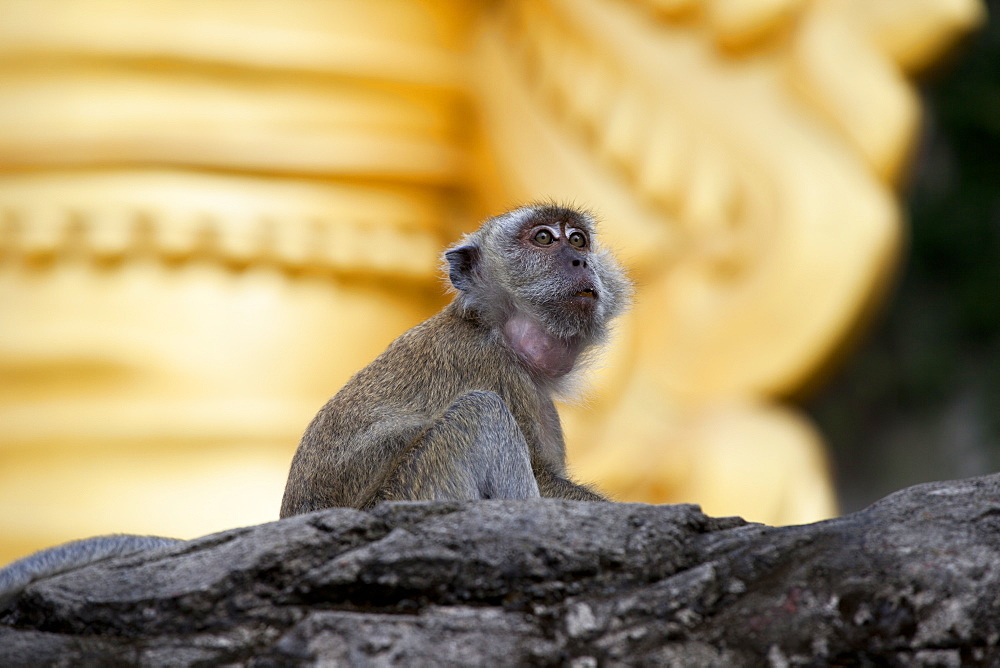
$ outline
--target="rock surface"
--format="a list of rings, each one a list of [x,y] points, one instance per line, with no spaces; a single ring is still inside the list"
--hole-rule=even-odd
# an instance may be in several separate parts
[[[708,517],[693,506],[657,506],[554,501],[386,504],[369,513],[339,508],[213,535],[178,545],[101,562],[34,583],[0,618],[0,665],[174,665],[231,663],[264,666],[312,663],[362,665],[553,665],[592,666],[610,664],[737,665],[996,665],[1000,663],[1000,482],[999,474],[970,480],[925,484],[899,492],[858,513],[813,525],[776,528]]]

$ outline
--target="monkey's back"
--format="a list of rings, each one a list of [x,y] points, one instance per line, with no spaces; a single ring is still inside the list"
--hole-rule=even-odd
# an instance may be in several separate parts
[[[322,408],[307,428],[293,460],[281,508],[281,517],[334,506],[364,507],[370,503],[392,466],[414,440],[461,396],[473,390],[489,390],[503,397],[517,420],[518,413],[537,414],[539,398],[526,373],[513,357],[511,352],[474,319],[463,318],[455,304],[401,335],[379,357],[349,380]],[[482,360],[482,364],[470,365],[467,360]],[[529,434],[534,427],[524,424]]]

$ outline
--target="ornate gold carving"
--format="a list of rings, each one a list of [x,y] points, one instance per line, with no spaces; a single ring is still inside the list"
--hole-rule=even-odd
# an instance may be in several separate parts
[[[0,177],[0,256],[38,261],[79,254],[103,263],[154,257],[166,262],[212,260],[235,269],[271,264],[293,272],[331,272],[337,275],[361,275],[433,283],[441,241],[436,227],[444,214],[445,203],[433,194],[416,187],[344,184],[238,175],[194,174],[178,170],[148,169],[29,173]]]
[[[834,511],[818,439],[795,410],[768,404],[810,382],[848,340],[877,300],[895,265],[901,233],[893,188],[915,135],[916,101],[893,53],[885,53],[864,22],[874,14],[851,2],[726,2],[684,3],[553,0],[503,3],[481,32],[477,47],[484,154],[496,179],[481,186],[490,204],[543,196],[580,202],[598,209],[640,279],[636,311],[620,342],[630,352],[616,356],[600,384],[605,388],[594,416],[572,415],[567,426],[579,474],[609,483],[620,498],[638,500],[697,500],[711,510],[793,522]],[[716,447],[761,487],[751,494],[732,485],[687,486],[689,467],[711,459]],[[959,11],[924,6],[916,12],[933,14],[944,43],[972,27],[982,14],[971,0]],[[814,504],[774,505],[773,489],[814,488]],[[742,449],[708,434],[740,433],[730,426],[737,423],[748,437]],[[926,16],[909,18],[923,26]]]

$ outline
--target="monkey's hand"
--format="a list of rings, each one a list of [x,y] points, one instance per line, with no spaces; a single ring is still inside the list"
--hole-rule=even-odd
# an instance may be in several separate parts
[[[558,476],[548,471],[536,471],[536,477],[541,497],[583,501],[608,501],[610,500],[587,487]]]

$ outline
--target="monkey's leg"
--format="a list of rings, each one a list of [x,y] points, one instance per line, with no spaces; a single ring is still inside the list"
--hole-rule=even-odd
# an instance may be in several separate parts
[[[500,498],[515,499],[540,497],[539,488],[532,471],[528,445],[503,399],[493,392],[477,391],[463,395],[413,443],[396,463],[380,491],[368,506],[383,500],[459,500]]]

